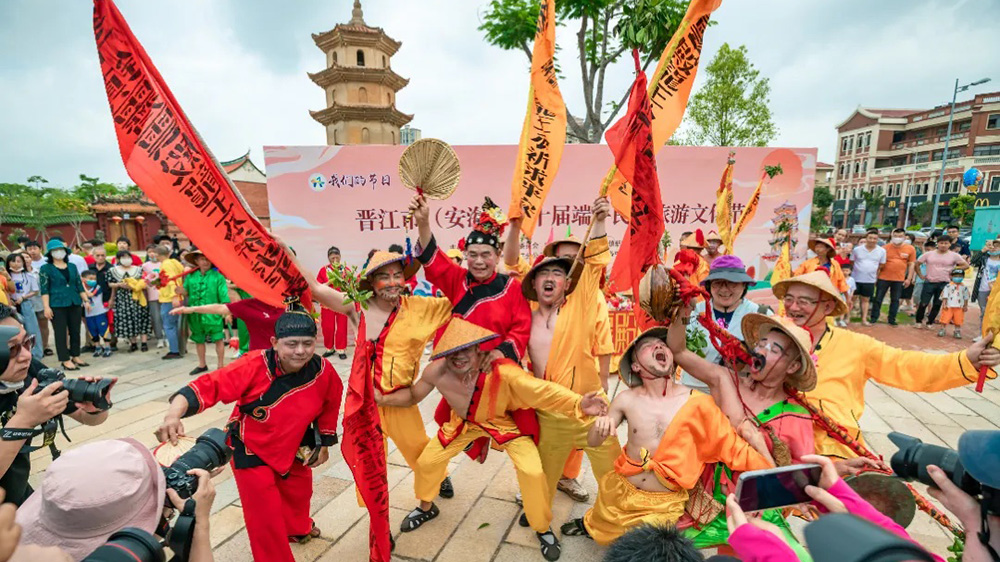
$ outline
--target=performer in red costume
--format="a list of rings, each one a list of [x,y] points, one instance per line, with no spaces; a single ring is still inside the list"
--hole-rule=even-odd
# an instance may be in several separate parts
[[[317,328],[311,316],[300,308],[285,312],[277,321],[271,349],[252,351],[222,369],[203,375],[174,394],[163,423],[155,434],[161,440],[174,442],[185,433],[181,420],[220,403],[236,403],[228,424],[228,441],[234,452],[231,462],[240,497],[253,559],[271,562],[295,562],[288,542],[301,542],[321,535],[310,517],[309,509],[312,492],[312,469],[329,459],[328,447],[337,443],[336,429],[343,388],[340,378],[330,363],[315,354]],[[316,451],[307,458],[299,452],[304,445]]]
[[[468,268],[457,265],[437,244],[430,229],[428,205],[423,195],[418,193],[411,202],[409,208],[419,229],[418,259],[424,266],[426,279],[445,294],[453,306],[453,314],[500,335],[497,339],[486,344],[485,350],[492,350],[492,359],[507,358],[519,363],[524,356],[530,332],[531,312],[527,299],[522,295],[520,282],[496,271],[500,256],[500,239],[505,221],[498,207],[488,199],[474,229],[466,238],[465,258]]]
[[[324,345],[327,349],[322,357],[330,357],[336,354],[343,360],[347,358],[346,351],[348,340],[348,319],[347,315],[333,311],[327,308],[321,308],[320,318],[323,335]],[[329,263],[319,270],[315,280],[330,287],[334,280],[334,272],[341,267],[341,254],[339,248],[331,246],[328,250],[328,259]]]

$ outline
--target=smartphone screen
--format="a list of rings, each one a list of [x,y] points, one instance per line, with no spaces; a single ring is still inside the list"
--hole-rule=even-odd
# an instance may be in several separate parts
[[[815,464],[799,464],[762,470],[742,472],[737,482],[736,497],[741,508],[747,512],[788,506],[811,501],[811,497],[804,492],[805,485],[818,486],[822,468]]]

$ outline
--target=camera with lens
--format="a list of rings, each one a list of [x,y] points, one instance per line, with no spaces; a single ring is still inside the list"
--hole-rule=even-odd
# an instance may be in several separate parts
[[[178,458],[168,467],[163,468],[167,486],[175,490],[182,499],[190,498],[197,489],[198,477],[187,473],[193,469],[203,469],[209,472],[228,463],[234,451],[226,444],[226,432],[218,428],[210,428],[197,438],[194,446]]]
[[[113,533],[105,543],[83,559],[82,562],[165,562],[166,558],[164,547],[168,547],[175,555],[170,562],[183,562],[188,560],[194,540],[195,518],[194,514],[195,504],[194,500],[188,500],[171,529],[165,520],[161,522],[162,530],[157,531],[165,536],[165,540],[161,540],[155,535],[137,527],[128,527]]]
[[[937,486],[926,470],[930,464],[939,467],[956,486],[979,501],[989,514],[1000,515],[1000,486],[996,475],[1000,473],[1000,464],[995,450],[988,452],[996,446],[998,431],[968,431],[960,437],[958,450],[926,443],[917,438],[897,432],[890,433],[888,437],[899,449],[890,460],[891,469],[901,479],[909,481],[917,480],[929,486]]]
[[[63,382],[63,387],[68,393],[69,403],[88,403],[101,410],[111,409],[112,404],[109,394],[113,379],[103,379],[95,382],[91,382],[81,379],[67,379],[62,371],[50,368],[39,370],[35,378],[38,382],[35,394],[48,386],[57,382]]]

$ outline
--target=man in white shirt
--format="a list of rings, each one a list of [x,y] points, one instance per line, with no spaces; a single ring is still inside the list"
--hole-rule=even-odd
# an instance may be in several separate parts
[[[868,229],[865,239],[865,243],[854,248],[852,252],[852,260],[854,264],[852,276],[857,285],[855,295],[859,298],[863,326],[870,326],[869,317],[870,299],[874,296],[877,279],[882,266],[886,263],[886,251],[878,245],[879,237],[878,229]]]

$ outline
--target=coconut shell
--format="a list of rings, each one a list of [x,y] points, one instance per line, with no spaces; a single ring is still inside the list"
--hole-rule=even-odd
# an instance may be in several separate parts
[[[638,301],[641,308],[655,321],[661,323],[672,318],[677,309],[675,301],[676,287],[666,268],[660,263],[649,268],[640,280]]]

